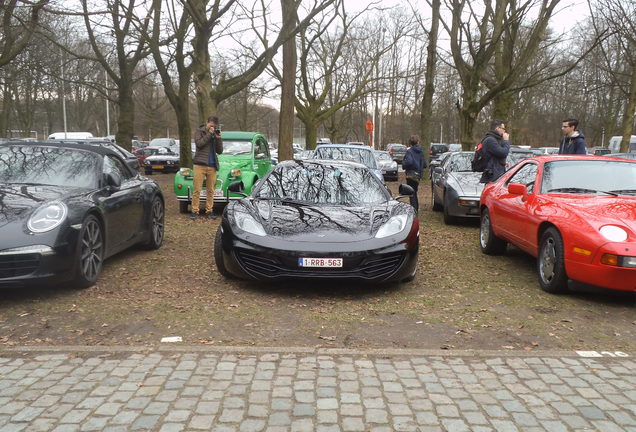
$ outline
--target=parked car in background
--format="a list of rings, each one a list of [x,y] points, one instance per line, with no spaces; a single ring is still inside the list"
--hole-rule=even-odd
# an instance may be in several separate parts
[[[168,173],[175,173],[179,171],[180,167],[180,160],[179,155],[167,147],[157,147],[155,153],[149,156],[144,159],[144,171],[146,175],[151,175],[155,172]]]
[[[146,158],[155,154],[160,150],[158,149],[164,149],[164,147],[153,147],[148,146],[139,148],[133,150],[133,154],[137,157],[140,167],[144,167],[144,162]]]
[[[387,188],[362,164],[340,160],[292,160],[280,162],[244,199],[230,202],[224,212],[214,243],[214,256],[218,272],[225,277],[261,280],[301,279],[312,280],[323,279],[370,282],[411,281],[416,275],[419,244],[419,220],[412,206],[392,198]],[[409,185],[400,185],[400,196],[410,196],[414,191]],[[235,182],[229,186],[231,191],[240,191],[241,183]]]
[[[117,144],[113,143],[108,138],[90,138],[88,139],[77,139],[55,140],[58,142],[73,144],[72,143],[90,146],[95,146],[107,148],[119,154],[130,168],[136,172],[139,167],[139,163],[137,157],[132,153]]]
[[[542,155],[551,154],[558,154],[559,151],[559,147],[539,147],[538,149],[537,147],[538,153],[538,154]],[[535,149],[530,149],[533,150]]]
[[[438,158],[441,154],[449,151],[449,146],[446,144],[431,143],[429,150],[429,163],[434,160]]]
[[[398,181],[398,166],[397,162],[392,159],[388,152],[384,151],[375,150],[373,153],[376,159],[377,164],[385,180],[394,181]]]
[[[611,153],[604,156],[611,157],[620,158],[625,159],[636,160],[636,152],[634,153]]]
[[[266,137],[260,133],[250,132],[222,131],[223,153],[218,155],[219,165],[216,183],[211,189],[205,182],[200,197],[202,203],[208,199],[208,191],[211,190],[210,198],[214,200],[214,208],[217,212],[230,201],[243,198],[241,194],[229,192],[227,188],[229,184],[235,181],[242,181],[246,192],[250,192],[257,181],[261,179],[271,170],[273,166],[268,143]],[[174,183],[174,191],[179,204],[180,213],[188,213],[192,201],[193,183],[193,168],[181,168],[175,176]]]
[[[89,132],[56,132],[49,135],[48,138],[50,140],[74,140],[79,139],[81,140],[94,138],[93,134]]]
[[[44,284],[56,284],[70,281],[76,288],[85,288],[94,284],[100,276],[104,259],[136,244],[141,244],[150,249],[158,249],[162,244],[164,232],[164,202],[161,190],[156,183],[139,175],[136,170],[130,169],[119,153],[105,146],[88,146],[82,143],[56,142],[8,142],[0,145],[0,246],[0,287],[24,286],[31,283]]]
[[[603,155],[611,153],[610,149],[606,147],[595,146],[587,149],[587,154],[592,155]]]
[[[453,143],[455,144],[450,144],[448,145],[449,151],[453,152],[454,151],[462,151],[462,145],[458,143]]]
[[[607,148],[608,147],[612,153],[616,153],[620,152],[620,145],[622,140],[622,136],[612,136],[609,140]],[[636,152],[636,135],[630,135],[630,142],[628,148],[628,152]]]
[[[346,145],[356,145],[361,146],[368,145],[362,142],[351,141],[346,143],[348,144]]]
[[[315,151],[313,150],[302,150],[294,155],[294,159],[301,160],[312,159],[314,156]]]
[[[481,196],[480,244],[482,252],[489,254],[502,254],[508,242],[536,257],[536,269],[541,289],[551,293],[561,293],[567,291],[569,279],[610,289],[636,291],[636,188],[636,161],[596,156],[568,155],[564,156],[547,156],[524,160],[496,181],[486,185]]]
[[[314,157],[317,159],[327,159],[348,160],[360,163],[368,167],[379,180],[383,182],[384,178],[373,154],[373,150],[368,146],[364,146],[340,144],[325,144],[318,146],[315,150]]]
[[[401,164],[405,155],[407,149],[405,145],[398,143],[391,143],[387,145],[386,149],[391,158],[399,164]]]
[[[443,161],[445,157],[449,157],[447,156],[452,152],[445,152],[447,153],[443,153],[429,163],[428,167],[429,171],[429,178],[433,179],[432,178],[432,176],[436,167],[440,166],[441,162]]]
[[[475,152],[461,151],[463,152],[450,152],[443,154],[440,165],[432,169],[431,180],[432,208],[436,211],[442,210],[445,224],[453,224],[459,217],[466,218],[479,218],[479,208],[480,196],[484,186],[480,181],[482,173],[472,171],[471,162]]]
[[[179,145],[178,140],[171,138],[155,138],[150,141],[149,146],[156,147],[166,147],[170,149],[174,153],[179,154]]]

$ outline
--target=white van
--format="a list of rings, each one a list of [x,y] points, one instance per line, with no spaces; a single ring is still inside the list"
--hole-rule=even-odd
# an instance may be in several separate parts
[[[616,153],[620,152],[620,144],[623,136],[612,136],[609,141],[608,146],[612,153]],[[629,148],[627,152],[636,152],[636,135],[631,135]]]
[[[80,139],[88,139],[93,138],[92,133],[88,132],[57,132],[49,135],[48,138],[52,140],[57,139],[63,140],[65,139],[69,140]]]

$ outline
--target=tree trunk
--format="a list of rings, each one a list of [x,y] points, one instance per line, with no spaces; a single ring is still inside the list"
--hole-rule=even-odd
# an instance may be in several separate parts
[[[119,113],[117,121],[117,132],[115,137],[117,144],[130,151],[132,147],[132,137],[134,134],[134,104],[132,84],[125,79],[120,81],[118,88],[119,92],[117,103],[119,109]]]
[[[190,123],[188,102],[186,101],[183,108],[179,110],[175,110],[175,114],[177,118],[178,127],[180,142],[180,167],[192,167],[192,152],[191,148],[192,134]]]
[[[310,119],[308,120],[302,120],[305,127],[306,149],[316,149],[318,123]]]
[[[425,155],[429,153],[432,134],[431,129],[431,124],[433,99],[435,88],[434,83],[436,71],[437,57],[437,44],[440,16],[440,0],[433,0],[432,5],[432,10],[431,27],[428,41],[424,92],[421,104],[420,123],[420,133],[421,145]]]
[[[462,145],[462,150],[466,151],[470,151],[474,150],[475,144],[474,131],[474,127],[478,116],[478,112],[473,111],[466,109],[460,109],[459,111],[460,119],[460,141]]]
[[[507,130],[510,134],[510,143],[513,144],[519,143],[517,141],[519,128],[515,126],[514,122],[510,117],[515,102],[515,95],[511,92],[504,92],[496,96],[493,101],[493,119],[498,119],[505,122]]]
[[[630,140],[633,133],[633,127],[636,108],[636,66],[632,66],[632,70],[629,97],[625,111],[623,116],[622,133],[623,136],[620,147],[620,152],[626,153],[630,151]]]
[[[293,143],[294,121],[295,86],[297,63],[296,40],[294,36],[283,43],[283,71],[281,85],[281,98],[279,124],[279,140],[278,155],[279,161],[288,160],[293,159],[293,152],[292,143]],[[296,12],[294,0],[281,0],[282,14],[284,22],[283,27],[292,27],[296,20]]]

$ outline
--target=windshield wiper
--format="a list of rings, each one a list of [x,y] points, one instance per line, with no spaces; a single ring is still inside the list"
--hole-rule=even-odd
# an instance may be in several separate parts
[[[636,189],[617,189],[619,190],[615,190],[609,191],[617,195],[621,194],[628,195],[632,195],[636,194]]]
[[[617,194],[612,192],[608,192],[595,190],[591,189],[574,187],[566,187],[562,188],[557,188],[548,190],[548,193],[552,192],[575,193],[603,193],[616,196]]]

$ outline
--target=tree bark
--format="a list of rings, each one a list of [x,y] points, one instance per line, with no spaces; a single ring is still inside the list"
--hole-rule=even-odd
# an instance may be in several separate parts
[[[429,152],[432,134],[431,129],[432,127],[431,122],[433,106],[433,98],[435,90],[434,82],[436,73],[437,57],[437,45],[440,16],[440,10],[441,4],[440,0],[433,0],[431,6],[432,10],[431,25],[428,35],[427,53],[424,92],[421,104],[420,123],[420,142],[425,155],[429,154]]]
[[[290,37],[283,45],[283,72],[281,84],[281,102],[280,106],[278,155],[279,161],[288,160],[293,159],[293,145],[294,120],[295,88],[297,61],[296,42],[295,37]],[[293,27],[297,20],[297,7],[293,0],[281,0],[283,20],[283,28],[286,29]]]
[[[622,126],[622,134],[623,136],[620,147],[620,152],[626,153],[630,151],[630,144],[631,136],[633,133],[634,120],[636,111],[636,65],[632,65],[632,69],[630,86],[627,105],[624,112]]]

